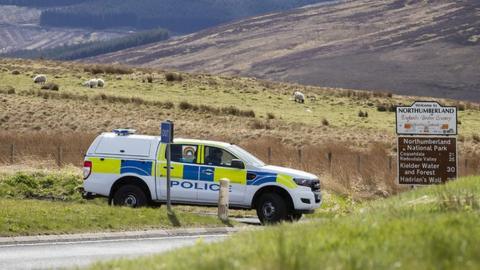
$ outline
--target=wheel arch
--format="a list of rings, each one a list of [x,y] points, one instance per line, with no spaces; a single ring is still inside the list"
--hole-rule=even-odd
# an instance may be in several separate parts
[[[147,184],[144,180],[139,177],[130,175],[126,176],[124,176],[116,180],[112,186],[110,190],[109,197],[109,202],[111,205],[113,197],[116,191],[121,187],[125,185],[134,185],[140,188],[145,194],[149,203],[150,202],[152,201],[152,195],[149,188]]]
[[[251,208],[255,210],[259,199],[263,194],[268,193],[274,193],[279,194],[283,199],[284,197],[290,210],[294,210],[294,205],[293,200],[289,192],[284,188],[280,186],[274,185],[268,185],[263,187],[256,191],[254,195],[251,204]]]

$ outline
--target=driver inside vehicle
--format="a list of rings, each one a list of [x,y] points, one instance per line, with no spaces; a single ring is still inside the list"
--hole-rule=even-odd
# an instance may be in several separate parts
[[[209,154],[205,159],[205,163],[208,165],[217,166],[221,166],[222,164],[223,151],[220,149],[211,147],[209,150]]]

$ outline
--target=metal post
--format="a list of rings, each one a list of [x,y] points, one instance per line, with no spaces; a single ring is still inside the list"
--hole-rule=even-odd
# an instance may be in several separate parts
[[[172,212],[171,205],[171,181],[171,145],[169,142],[166,146],[167,169],[166,173],[167,179],[166,183],[167,185],[166,192],[167,190],[167,210],[170,214]]]
[[[268,153],[267,151],[268,157],[268,162],[270,165],[272,156],[271,147],[268,147]]]
[[[220,180],[220,186],[218,204],[218,215],[219,219],[225,222],[228,221],[228,217],[229,199],[229,184],[230,180],[225,178],[221,179]]]
[[[298,158],[300,164],[302,161],[302,153],[301,149],[298,149]]]

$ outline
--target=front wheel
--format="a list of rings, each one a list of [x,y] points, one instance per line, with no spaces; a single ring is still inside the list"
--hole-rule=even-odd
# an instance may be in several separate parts
[[[143,190],[137,186],[133,185],[126,185],[119,188],[115,193],[113,197],[113,204],[117,206],[125,206],[134,208],[141,207],[147,205],[148,201],[146,196]]]
[[[257,215],[260,220],[262,224],[274,224],[282,221],[288,219],[288,212],[287,205],[284,199],[279,195],[275,193],[266,193],[261,196],[256,207]]]
[[[289,216],[289,220],[294,221],[292,222],[298,221],[302,218],[303,214],[301,213],[291,213]]]

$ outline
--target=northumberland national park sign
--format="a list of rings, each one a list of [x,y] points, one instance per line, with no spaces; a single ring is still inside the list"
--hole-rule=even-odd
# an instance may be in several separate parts
[[[457,159],[456,138],[448,137],[408,137],[402,136],[398,138],[398,178],[399,184],[412,185],[419,185],[442,184],[457,177]]]
[[[412,106],[406,107],[397,107],[396,112],[397,149],[398,167],[398,183],[402,185],[422,185],[441,184],[457,178],[457,142],[456,138],[457,130],[457,107],[445,107],[436,102],[417,101]]]
[[[417,101],[412,106],[406,107],[396,107],[396,125],[397,135],[457,135],[457,107],[445,107],[436,102],[423,102]]]

